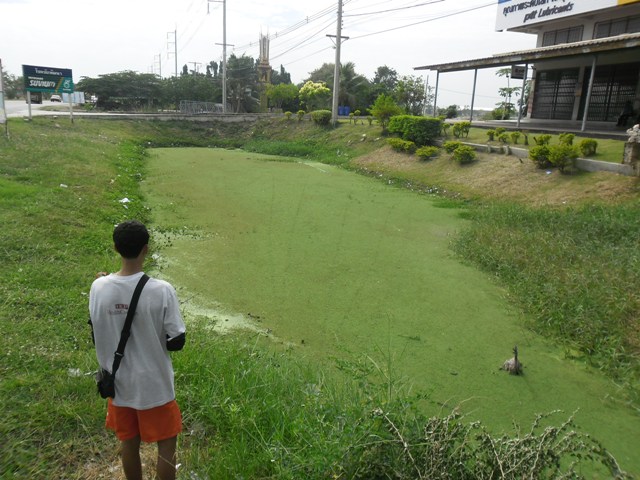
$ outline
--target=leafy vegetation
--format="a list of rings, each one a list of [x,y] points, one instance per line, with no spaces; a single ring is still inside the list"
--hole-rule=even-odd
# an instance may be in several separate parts
[[[6,401],[0,402],[2,447],[0,457],[3,478],[97,479],[118,462],[112,438],[103,432],[103,402],[94,395],[90,371],[96,366],[89,333],[85,328],[86,294],[97,263],[107,270],[115,268],[114,254],[103,238],[109,238],[111,226],[127,216],[149,220],[139,185],[145,174],[145,146],[196,145],[232,145],[264,151],[339,163],[377,147],[376,143],[353,141],[348,157],[335,152],[360,136],[359,126],[346,141],[342,130],[315,132],[312,124],[255,125],[240,133],[235,126],[113,122],[76,122],[75,128],[61,131],[54,121],[42,118],[31,123],[11,122],[12,140],[0,139],[0,199],[1,237],[0,318],[6,347],[0,355],[0,393]],[[570,419],[554,427],[548,419],[536,418],[530,429],[496,437],[479,424],[466,421],[457,412],[427,419],[418,412],[419,399],[389,381],[389,372],[376,373],[357,362],[343,364],[353,382],[328,382],[319,371],[263,345],[260,337],[218,338],[197,322],[193,327],[194,349],[174,358],[179,375],[179,401],[184,407],[189,434],[182,438],[180,448],[184,478],[224,478],[233,475],[248,478],[452,478],[495,478],[500,475],[513,478],[581,478],[584,464],[600,463],[612,475],[621,474],[615,461],[598,443],[576,431]],[[640,233],[637,201],[618,205],[594,205],[563,209],[537,209],[518,204],[484,204],[470,210],[471,226],[456,243],[457,252],[494,274],[509,288],[511,298],[535,319],[530,326],[567,344],[567,356],[580,357],[614,376],[633,393],[637,385],[639,348],[637,335]]]
[[[393,137],[387,139],[387,142],[394,150],[407,153],[412,153],[416,152],[417,147],[415,143],[411,141],[405,140],[398,138]]]
[[[423,146],[432,144],[439,136],[441,125],[441,121],[437,118],[408,115],[399,115],[391,117],[388,128],[390,133],[395,133],[405,140],[414,142],[417,146]]]

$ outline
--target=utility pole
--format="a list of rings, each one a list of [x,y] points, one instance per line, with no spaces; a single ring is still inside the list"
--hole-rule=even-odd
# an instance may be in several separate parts
[[[187,62],[187,63],[193,64],[193,70],[194,74],[197,73],[198,73],[198,67],[202,65],[202,63],[200,62]]]
[[[223,47],[222,82],[222,93],[223,113],[227,113],[227,60],[226,49],[227,45],[226,36],[226,0],[207,0],[207,7],[209,10],[209,3],[213,2],[216,3],[223,3],[223,43],[221,44]],[[220,45],[218,42],[216,45]]]
[[[162,66],[161,59],[161,55],[160,52],[157,56],[158,61],[158,65],[159,77],[162,78]],[[155,60],[155,56],[154,55],[154,60]],[[154,67],[155,65],[155,61],[154,62]]]
[[[167,40],[168,47],[173,44],[174,49],[173,51],[175,62],[175,74],[176,78],[178,75],[178,71],[177,42],[177,25],[176,28],[173,32],[169,32],[168,31],[167,36],[173,34],[174,38],[174,39],[173,43]],[[171,52],[168,51],[168,56]],[[169,39],[169,37],[166,38]]]
[[[342,12],[343,0],[338,0],[337,28],[336,41],[336,50],[334,74],[333,98],[332,107],[332,123],[334,127],[337,124],[338,118],[339,88],[340,88],[340,69],[341,65],[340,61],[341,55],[341,40],[350,38],[341,36],[342,30]],[[331,35],[327,35],[328,37],[332,37]]]

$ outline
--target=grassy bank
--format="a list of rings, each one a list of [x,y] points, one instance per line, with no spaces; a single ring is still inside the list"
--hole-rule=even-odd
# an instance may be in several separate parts
[[[188,126],[173,124],[77,121],[74,127],[52,119],[38,119],[32,124],[10,122],[11,140],[0,139],[0,216],[1,222],[0,321],[6,346],[0,354],[0,438],[0,477],[5,478],[121,478],[113,438],[103,430],[104,402],[93,394],[93,381],[88,374],[96,367],[86,320],[87,293],[95,271],[115,269],[116,260],[108,240],[114,223],[126,218],[150,219],[138,182],[146,176],[145,145],[209,145],[232,146],[259,140],[246,133],[239,137],[220,125]],[[578,450],[611,468],[611,461],[598,444],[573,434],[573,425],[547,430],[549,423],[560,425],[567,415],[555,416],[529,434],[527,429],[504,438],[491,438],[477,425],[451,415],[428,420],[410,407],[419,400],[372,372],[346,384],[328,382],[320,370],[304,365],[287,353],[275,353],[264,347],[261,336],[220,338],[209,334],[206,325],[192,324],[193,349],[175,356],[179,399],[184,406],[186,433],[181,439],[182,478],[350,478],[375,478],[393,471],[401,478],[437,478],[437,471],[456,471],[456,478],[487,478],[506,468],[514,479],[527,474],[554,476],[555,459],[546,447],[569,457]],[[360,143],[363,132],[355,129],[324,151],[325,161],[339,163],[355,156],[347,148],[358,141],[358,148],[372,150],[378,147],[375,135]],[[321,132],[314,146],[329,144],[329,132]],[[445,448],[435,451],[433,437]],[[337,153],[341,145],[348,154]]]

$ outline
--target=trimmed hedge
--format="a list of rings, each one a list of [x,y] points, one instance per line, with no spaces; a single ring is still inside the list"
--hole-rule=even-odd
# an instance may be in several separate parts
[[[416,151],[416,144],[413,142],[393,137],[395,138],[387,138],[387,142],[393,149],[397,151],[404,152],[412,154]]]
[[[440,136],[441,121],[437,118],[408,115],[397,115],[390,118],[388,130],[391,133],[396,133],[404,140],[411,141],[419,146],[423,146],[432,144],[436,138]]]
[[[311,117],[315,124],[320,125],[329,125],[331,121],[332,116],[332,112],[328,110],[317,110],[311,112]]]

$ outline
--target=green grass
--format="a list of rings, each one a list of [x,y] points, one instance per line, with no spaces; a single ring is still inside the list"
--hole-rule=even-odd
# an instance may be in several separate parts
[[[118,463],[114,438],[103,429],[105,404],[97,395],[90,372],[97,368],[87,323],[87,291],[96,271],[115,269],[118,263],[109,240],[114,223],[133,216],[149,222],[158,212],[148,210],[148,197],[139,186],[149,178],[149,158],[141,146],[231,146],[244,144],[253,135],[224,125],[76,120],[76,124],[42,117],[32,122],[10,121],[11,139],[0,138],[0,261],[0,325],[3,331],[3,348],[0,354],[0,477],[24,479],[98,479]],[[430,336],[413,330],[385,336],[369,358],[342,350],[334,358],[339,371],[299,359],[298,351],[272,351],[262,334],[222,338],[212,333],[203,318],[190,319],[191,347],[175,356],[179,399],[185,411],[186,434],[181,437],[179,478],[192,478],[191,472],[214,477],[327,478],[333,474],[348,478],[375,478],[393,470],[410,479],[419,471],[429,478],[427,462],[439,457],[425,453],[424,424],[446,439],[453,452],[467,452],[470,466],[498,468],[485,444],[497,445],[504,458],[521,459],[523,451],[538,455],[552,477],[553,461],[543,455],[546,442],[569,435],[564,445],[572,445],[573,427],[540,431],[534,438],[506,427],[508,438],[474,443],[476,429],[468,433],[470,417],[461,419],[443,414],[428,421],[421,413],[425,405],[434,405],[437,395],[416,395],[400,373],[398,362],[412,355]],[[557,363],[558,389],[566,383],[562,372],[582,370],[579,362],[572,366],[552,346],[544,353],[533,339],[526,379],[501,375],[464,379],[471,382],[498,381],[505,395],[517,398],[524,390],[542,398],[548,393],[535,371],[540,362]],[[602,438],[606,446],[634,436],[635,420],[603,396],[607,389],[594,388],[590,373],[581,388],[585,397],[608,406],[596,420],[617,431]],[[354,128],[312,134],[348,151],[369,152],[378,147],[374,136],[360,143],[362,132]],[[433,393],[442,388],[457,389],[463,379],[445,372],[433,381]],[[619,455],[623,467],[636,471],[631,454],[636,451],[633,439]],[[240,243],[254,235],[251,225],[236,217]],[[406,343],[405,357],[391,356],[388,342]],[[477,371],[480,354],[464,352],[461,358]],[[573,411],[568,404],[565,412],[546,422],[558,425]],[[337,254],[355,248],[333,238]],[[601,462],[598,444],[590,444],[580,452],[592,451]],[[453,456],[446,455],[437,465],[447,470]],[[297,166],[292,163],[268,162],[276,169]],[[389,193],[383,188],[378,195],[400,198],[405,192]],[[181,288],[180,297],[189,302],[193,293]],[[587,415],[577,414],[576,423],[584,428]],[[171,248],[156,242],[153,247],[167,253]],[[286,228],[302,231],[305,220]],[[399,275],[410,262],[395,263]],[[472,470],[465,478],[482,478],[483,474]],[[243,272],[247,279],[244,289],[256,279]],[[534,417],[524,415],[523,425],[529,425]],[[163,258],[148,267],[161,268]],[[337,218],[358,220],[355,209],[350,217]],[[438,350],[432,353],[447,357],[450,353]],[[305,194],[320,194],[308,186]],[[125,205],[119,202],[125,197],[133,201]],[[310,170],[330,168],[315,164]],[[462,443],[472,448],[457,449]]]
[[[520,316],[506,305],[502,291],[492,286],[490,279],[469,268],[450,255],[449,246],[455,232],[468,226],[458,215],[465,210],[438,208],[426,197],[353,175],[347,171],[318,163],[264,162],[260,156],[240,151],[189,149],[153,151],[145,188],[155,223],[170,233],[171,245],[163,250],[170,259],[161,272],[192,295],[188,308],[223,316],[241,313],[259,320],[256,327],[303,355],[329,369],[335,362],[350,375],[358,374],[351,363],[341,361],[347,351],[357,358],[372,358],[392,382],[406,383],[425,396],[421,404],[422,412],[434,413],[457,406],[472,419],[480,419],[493,431],[508,430],[512,422],[526,424],[537,412],[561,409],[575,411],[577,422],[627,461],[633,461],[631,436],[638,423],[633,412],[619,402],[625,398],[613,383],[576,363],[561,360],[566,352],[523,329]],[[526,352],[529,369],[523,384],[496,371],[516,342]],[[600,402],[608,397],[606,409]]]

